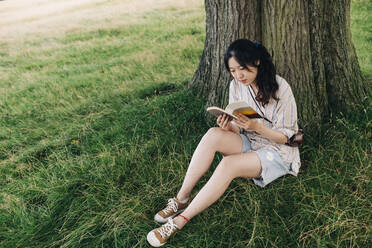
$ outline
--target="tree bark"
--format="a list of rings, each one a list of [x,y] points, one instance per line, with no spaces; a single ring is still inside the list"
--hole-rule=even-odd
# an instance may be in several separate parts
[[[310,2],[309,10],[311,27],[310,25],[311,48],[313,61],[313,69],[315,76],[314,84],[320,88],[318,101],[327,101],[328,109],[335,110],[347,111],[347,108],[353,109],[355,105],[359,105],[366,98],[366,85],[361,72],[354,47],[352,43],[350,24],[350,0],[327,1],[321,0],[314,0]]]
[[[191,82],[191,86],[196,88],[199,94],[207,97],[207,105],[217,104],[223,105],[227,104],[228,88],[231,77],[226,71],[223,60],[223,54],[231,42],[237,39],[241,38],[260,39],[261,35],[260,30],[260,14],[259,0],[248,1],[205,0],[206,18],[206,37],[202,57],[198,68]]]
[[[273,55],[273,59],[279,75],[285,78],[292,87],[297,103],[300,125],[305,126],[320,122],[331,111],[346,111],[361,103],[366,94],[365,86],[351,39],[350,22],[350,0],[328,1],[316,0],[297,0],[293,1],[285,0],[238,0],[234,1],[214,0],[205,0],[206,18],[206,37],[203,54],[198,68],[190,83],[191,87],[198,89],[199,94],[207,97],[207,105],[216,105],[225,106],[227,102],[228,87],[231,77],[224,67],[223,60],[223,53],[231,42],[239,38],[255,39],[261,42]]]
[[[310,39],[308,32],[309,28],[308,11],[307,13],[308,6],[307,1],[263,0],[263,5],[262,24],[263,42],[264,46],[273,51],[274,55],[273,60],[277,69],[277,73],[287,80],[293,90],[297,103],[299,122],[308,123],[313,119],[320,120],[322,111],[324,111],[324,104],[322,107],[316,98],[316,91],[313,83],[314,79],[311,62]]]

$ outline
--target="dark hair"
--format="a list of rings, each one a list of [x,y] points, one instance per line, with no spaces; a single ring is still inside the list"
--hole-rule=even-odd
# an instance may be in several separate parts
[[[224,62],[227,70],[230,71],[228,64],[228,60],[233,56],[239,64],[244,68],[248,69],[247,65],[259,68],[256,78],[256,83],[258,87],[258,92],[256,98],[256,100],[260,102],[264,105],[268,103],[271,97],[276,100],[280,100],[276,95],[276,93],[279,88],[279,86],[276,80],[276,70],[271,57],[267,50],[264,46],[260,44],[256,41],[253,42],[249,40],[245,39],[239,39],[230,44],[224,56]],[[259,64],[256,63],[260,60]]]

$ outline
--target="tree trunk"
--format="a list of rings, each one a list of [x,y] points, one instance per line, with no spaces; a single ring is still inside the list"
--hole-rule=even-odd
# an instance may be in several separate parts
[[[335,1],[313,0],[309,6],[310,20],[310,27],[311,49],[313,61],[313,69],[315,76],[314,82],[316,86],[321,88],[321,92],[319,101],[327,101],[328,107],[332,110],[336,110],[347,111],[347,108],[353,109],[357,105],[361,103],[366,97],[366,86],[361,73],[354,46],[352,42],[350,24],[350,0],[339,0]]]
[[[260,12],[259,1],[237,1],[215,0],[205,0],[206,18],[206,37],[202,57],[198,68],[191,82],[192,87],[196,87],[201,96],[207,96],[207,105],[216,104],[223,105],[227,104],[228,88],[231,77],[226,71],[223,60],[223,54],[232,41],[241,38],[260,39],[261,35],[260,30],[260,16],[256,14]]]
[[[197,89],[202,96],[207,96],[207,105],[216,105],[225,106],[227,102],[228,87],[231,77],[224,67],[223,60],[223,53],[231,42],[239,38],[255,39],[262,42],[273,55],[273,59],[277,69],[277,73],[286,79],[291,86],[297,102],[300,125],[305,126],[320,122],[324,116],[327,116],[329,110],[338,110],[345,111],[360,103],[366,95],[364,84],[354,48],[351,41],[350,22],[350,0],[328,1],[316,0],[311,1],[303,0],[290,1],[286,0],[239,0],[235,1],[215,0],[205,0],[206,18],[206,37],[203,54],[198,68],[189,86]]]

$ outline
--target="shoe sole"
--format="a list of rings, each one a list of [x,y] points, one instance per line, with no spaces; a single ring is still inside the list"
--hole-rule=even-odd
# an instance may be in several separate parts
[[[149,232],[146,238],[149,244],[153,247],[160,247],[164,245],[165,244],[167,243],[165,241],[162,245],[155,237],[155,236],[152,231],[150,232]]]

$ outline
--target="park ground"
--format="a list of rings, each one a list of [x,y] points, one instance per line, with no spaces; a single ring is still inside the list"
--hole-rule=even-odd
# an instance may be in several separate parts
[[[177,1],[165,0],[66,0],[46,1],[7,0],[0,3],[0,247],[149,247],[145,238],[148,231],[158,226],[153,220],[153,216],[179,188],[196,144],[210,126],[204,119],[204,102],[185,87],[195,72],[203,49],[205,34],[205,14],[202,0]],[[304,144],[301,148],[302,168],[298,177],[286,176],[261,189],[246,179],[235,179],[222,198],[198,216],[169,242],[166,247],[372,247],[371,226],[372,221],[371,160],[371,108],[370,104],[357,110],[350,117],[336,112],[318,129],[307,133]],[[352,0],[351,13],[352,34],[361,68],[366,80],[372,83],[372,5],[369,0]],[[196,187],[196,193],[211,175],[210,170]],[[221,157],[217,155],[212,170]]]

